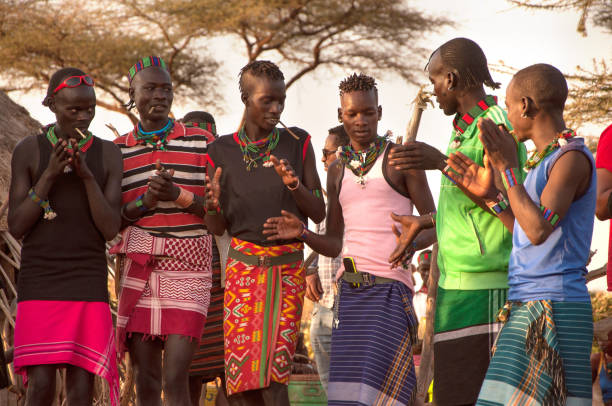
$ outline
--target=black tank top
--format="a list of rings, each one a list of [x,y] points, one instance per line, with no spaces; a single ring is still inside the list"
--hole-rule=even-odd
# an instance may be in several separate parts
[[[18,279],[18,301],[35,300],[52,300],[108,302],[107,273],[107,264],[105,252],[105,239],[96,227],[92,218],[84,185],[76,173],[72,171],[58,176],[50,189],[48,199],[57,217],[50,221],[43,219],[42,210],[39,218],[23,241],[21,268]],[[86,163],[103,191],[105,182],[103,159],[103,142],[96,137],[86,154]],[[40,155],[38,171],[31,184],[36,184],[48,164],[52,146],[43,133],[37,136]]]
[[[221,197],[220,201],[224,216],[228,224],[228,233],[233,237],[264,246],[281,245],[298,241],[294,240],[267,241],[263,233],[263,223],[270,217],[276,217],[281,215],[281,210],[286,210],[298,216],[305,223],[307,219],[298,208],[296,203],[290,192],[273,168],[266,168],[259,163],[258,167],[247,171],[236,133],[220,137],[208,147],[209,156],[215,167],[223,168],[221,180]],[[272,152],[278,159],[287,159],[292,166],[300,180],[303,181],[303,163],[310,137],[304,130],[292,126],[292,130],[300,139],[296,139],[285,130],[281,128],[278,144]]]

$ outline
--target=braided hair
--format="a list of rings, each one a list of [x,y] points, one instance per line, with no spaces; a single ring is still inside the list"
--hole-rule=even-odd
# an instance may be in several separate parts
[[[559,112],[563,111],[568,94],[568,87],[567,82],[563,74],[555,67],[551,65],[541,63],[526,67],[515,74],[512,80],[513,84],[522,94],[522,96],[528,96],[541,108],[546,111],[550,112],[554,111]]]
[[[458,77],[458,85],[467,89],[477,87],[483,84],[492,89],[499,89],[500,83],[493,80],[489,71],[485,54],[477,43],[469,39],[459,37],[446,42],[432,53],[430,60],[434,53],[439,51],[442,62],[445,66],[454,70]]]
[[[341,96],[347,93],[358,91],[369,91],[373,90],[377,97],[378,94],[377,91],[377,85],[375,79],[362,73],[358,74],[354,73],[353,74],[342,80],[339,85],[340,95]]]
[[[260,78],[266,78],[271,81],[277,81],[281,80],[284,81],[284,75],[277,65],[270,61],[264,60],[256,60],[247,64],[240,70],[239,77],[239,88],[242,100],[245,101],[249,98],[249,92],[247,88],[246,78],[250,76]]]
[[[82,76],[86,73],[77,68],[71,67],[65,67],[67,68],[62,68],[53,73],[49,81],[47,90],[46,95],[42,102],[42,105],[48,107],[52,98],[54,97],[54,91],[63,81],[69,77],[74,76]]]
[[[344,146],[349,144],[350,143],[350,139],[344,128],[344,124],[343,126],[342,124],[335,127],[329,129],[328,132],[330,135],[334,135],[335,139],[335,143],[339,146]]]

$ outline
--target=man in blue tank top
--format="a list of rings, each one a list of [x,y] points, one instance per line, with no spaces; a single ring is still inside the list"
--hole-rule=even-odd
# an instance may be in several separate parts
[[[480,120],[481,138],[486,150],[485,168],[481,167],[462,154],[450,154],[449,164],[456,172],[450,176],[473,193],[491,203],[492,213],[498,214],[507,208],[507,204],[496,197],[501,193],[508,198],[514,216],[513,243],[509,266],[509,300],[499,316],[505,322],[479,396],[478,405],[535,404],[558,404],[591,405],[590,354],[593,330],[591,305],[585,277],[595,213],[596,181],[594,160],[585,143],[564,125],[563,111],[568,91],[567,84],[561,72],[551,65],[536,64],[517,72],[507,88],[506,101],[509,119],[514,129],[513,137],[505,129],[488,120]],[[537,147],[523,168],[519,168],[514,139],[521,141],[531,140]],[[493,186],[492,167],[501,173],[505,189],[502,193]]]

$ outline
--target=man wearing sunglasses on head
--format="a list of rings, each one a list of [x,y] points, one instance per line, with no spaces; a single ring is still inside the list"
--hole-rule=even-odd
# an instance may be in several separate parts
[[[18,300],[14,342],[14,370],[28,379],[26,405],[50,405],[54,399],[56,384],[56,367],[66,367],[67,405],[92,405],[94,373],[109,381],[111,405],[117,406],[119,401],[119,378],[117,373],[113,323],[108,302],[107,273],[105,242],[116,235],[120,226],[120,209],[121,155],[119,149],[111,142],[96,138],[87,130],[95,114],[96,99],[93,79],[77,68],[63,68],[53,74],[43,104],[55,114],[56,122],[43,128],[42,134],[27,137],[17,145],[13,154],[8,221],[11,234],[18,239],[23,238],[22,259],[18,282]]]

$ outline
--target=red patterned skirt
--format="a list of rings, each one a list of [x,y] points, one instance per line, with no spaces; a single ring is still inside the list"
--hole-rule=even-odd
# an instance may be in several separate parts
[[[122,234],[122,241],[110,250],[120,256],[121,280],[117,321],[117,342],[120,354],[126,351],[126,333],[141,333],[147,336],[156,336],[163,339],[170,334],[182,335],[200,340],[210,302],[211,276],[211,235],[194,238],[167,238],[155,237],[137,227],[128,227]]]
[[[270,385],[271,381],[288,384],[290,376],[292,359],[295,353],[305,290],[305,276],[303,268],[303,244],[297,243],[279,246],[264,247],[234,238],[232,241],[226,269],[226,283],[224,305],[225,366],[228,395],[249,390],[264,388]],[[276,265],[268,262],[275,257],[284,258],[292,261]],[[264,259],[255,265],[248,265],[258,258]]]

